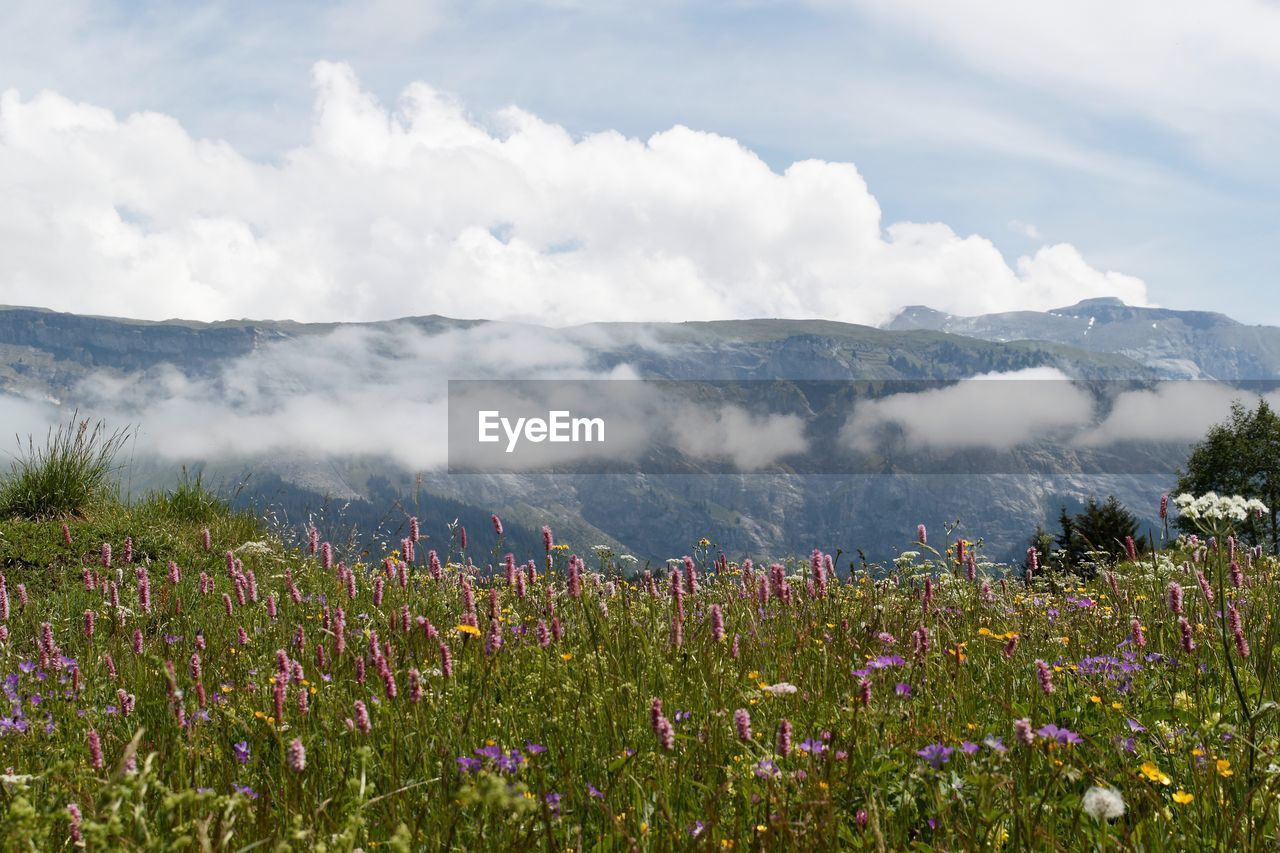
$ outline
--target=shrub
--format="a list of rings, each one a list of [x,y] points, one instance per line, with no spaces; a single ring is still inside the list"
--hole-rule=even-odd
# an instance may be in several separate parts
[[[92,424],[74,414],[68,422],[50,428],[45,445],[36,447],[33,437],[28,436],[25,448],[20,438],[17,457],[12,464],[9,477],[0,488],[0,514],[35,519],[84,516],[90,509],[111,497],[114,456],[131,436],[129,429],[109,431],[103,421]]]

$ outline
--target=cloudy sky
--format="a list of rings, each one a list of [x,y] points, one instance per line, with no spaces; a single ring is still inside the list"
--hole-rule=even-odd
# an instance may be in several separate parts
[[[1280,4],[1258,0],[1167,0],[926,3],[922,0],[811,0],[802,3],[573,0],[162,3],[21,1],[5,4],[0,56],[0,303],[139,317],[373,319],[428,313],[565,323],[602,319],[695,319],[782,315],[880,323],[903,304],[923,303],[957,313],[1060,306],[1088,296],[1117,295],[1131,302],[1223,311],[1251,322],[1280,323],[1280,304],[1271,298],[1280,250]]]

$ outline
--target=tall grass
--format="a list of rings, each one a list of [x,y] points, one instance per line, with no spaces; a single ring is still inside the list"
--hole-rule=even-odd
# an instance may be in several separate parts
[[[58,523],[0,523],[0,550],[18,527],[77,567],[60,584],[34,588],[38,567],[9,564],[0,669],[9,715],[0,719],[0,836],[55,850],[83,840],[90,849],[881,849],[1273,849],[1280,840],[1280,717],[1275,710],[1280,565],[1216,537],[1212,544],[1187,540],[1084,581],[1063,577],[1014,578],[980,559],[970,580],[956,552],[917,545],[884,571],[821,576],[808,559],[769,569],[717,560],[709,547],[691,548],[693,570],[622,577],[627,564],[605,552],[571,570],[563,545],[537,555],[537,569],[478,575],[458,552],[437,571],[420,546],[402,575],[396,560],[344,566],[290,549],[247,545],[239,529],[215,525],[206,551],[199,523],[169,521],[169,536],[132,530],[134,563],[124,564],[123,527],[110,534],[111,566],[104,566],[102,527],[72,521],[68,544]],[[504,553],[504,541],[473,530],[472,554]],[[1216,627],[1225,612],[1239,611],[1239,639]],[[1094,807],[1123,802],[1123,814]]]
[[[132,435],[127,428],[109,430],[101,419],[93,424],[74,415],[67,423],[50,428],[44,445],[37,445],[33,436],[28,436],[25,446],[19,437],[18,452],[8,476],[0,487],[0,515],[34,519],[48,519],[84,516],[89,510],[111,496],[113,484],[114,457]]]

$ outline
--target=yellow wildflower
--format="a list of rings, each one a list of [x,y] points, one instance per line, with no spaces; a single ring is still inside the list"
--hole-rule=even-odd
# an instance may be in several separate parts
[[[1140,769],[1142,774],[1150,781],[1159,783],[1166,786],[1171,784],[1171,778],[1152,762],[1148,761],[1143,764]]]

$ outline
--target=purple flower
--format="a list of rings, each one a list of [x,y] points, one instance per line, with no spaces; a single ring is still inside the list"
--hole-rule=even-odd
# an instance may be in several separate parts
[[[484,765],[481,761],[470,756],[459,756],[456,760],[459,766],[460,771],[464,773],[472,773],[480,769]]]
[[[774,761],[767,759],[762,759],[756,765],[754,772],[755,776],[762,779],[773,778],[782,774]]]
[[[259,795],[249,786],[235,785],[234,787],[234,791],[247,797],[250,799],[257,799]]]
[[[919,757],[923,759],[935,769],[940,769],[943,764],[949,761],[955,749],[939,743],[934,743],[923,748],[916,753]]]
[[[975,754],[980,750],[980,746],[977,744],[966,740],[961,742],[960,750],[965,754],[971,756]]]
[[[529,743],[525,743],[525,751],[532,755],[535,755],[543,753],[547,751],[547,747],[539,744]]]
[[[809,753],[815,756],[821,755],[827,749],[826,744],[819,740],[810,738],[799,744],[799,750]]]
[[[1131,731],[1140,733],[1146,731],[1146,727],[1136,720],[1131,718],[1126,721]]]
[[[604,794],[591,784],[587,783],[586,787],[588,792],[591,797],[604,799]]]
[[[990,749],[1004,755],[1007,751],[1007,747],[1003,743],[1002,738],[994,735],[988,735],[984,740],[984,744]]]
[[[1038,735],[1047,739],[1055,740],[1059,743],[1064,745],[1081,743],[1082,739],[1080,735],[1068,729],[1059,727],[1054,724],[1047,724],[1036,731]]]
[[[512,773],[516,772],[525,760],[524,756],[517,750],[514,749],[505,755],[500,754],[495,763],[498,769],[503,772]]]
[[[250,759],[250,748],[246,741],[241,741],[233,745],[233,752],[236,759],[240,764],[246,764]]]
[[[906,698],[911,698],[912,692],[912,686],[906,683],[898,683],[895,687],[895,691],[898,696]]]

